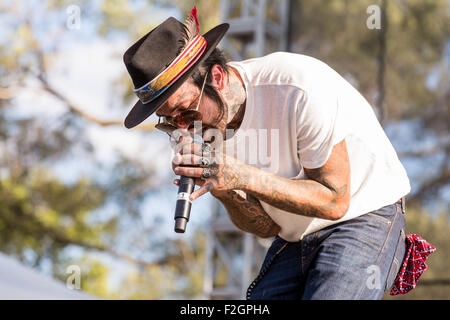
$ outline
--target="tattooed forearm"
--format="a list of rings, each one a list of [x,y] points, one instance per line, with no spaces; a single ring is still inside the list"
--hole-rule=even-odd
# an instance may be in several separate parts
[[[291,180],[273,176],[265,181],[267,182],[261,184],[259,190],[247,191],[252,195],[265,202],[275,207],[289,212],[306,216],[333,220],[338,219],[344,214],[346,210],[342,208],[335,194],[319,183],[309,180]],[[344,185],[341,189],[346,193],[347,185]]]
[[[213,193],[214,196],[220,200],[225,207],[233,223],[241,230],[252,233],[260,237],[271,237],[277,235],[281,228],[271,219],[262,207],[258,200],[251,196],[241,191],[241,195],[238,191],[230,190],[222,193]]]
[[[312,217],[334,220],[341,218],[347,212],[350,200],[350,168],[345,144],[345,140],[335,146],[329,159],[323,167],[316,169],[305,169],[308,180],[293,180],[285,178],[250,167],[251,172],[247,174],[252,180],[242,189],[260,200],[280,209],[296,214]]]

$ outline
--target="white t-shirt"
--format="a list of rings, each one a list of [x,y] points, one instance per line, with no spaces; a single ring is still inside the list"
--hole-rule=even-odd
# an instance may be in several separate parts
[[[350,160],[351,176],[351,199],[349,208],[343,218],[335,221],[303,216],[284,211],[260,201],[264,209],[281,228],[279,236],[288,241],[299,241],[306,235],[330,225],[357,217],[393,203],[410,192],[410,185],[406,172],[368,102],[352,85],[326,64],[312,57],[297,54],[278,52],[263,57],[237,62],[230,62],[229,65],[237,70],[243,79],[247,96],[245,114],[240,127],[233,137],[225,141],[227,152],[242,162],[286,178],[295,179],[307,179],[303,168],[313,169],[323,166],[330,156],[333,146],[345,139]]]

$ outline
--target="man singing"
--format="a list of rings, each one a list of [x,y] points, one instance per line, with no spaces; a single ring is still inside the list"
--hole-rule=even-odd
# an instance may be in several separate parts
[[[371,107],[364,97],[342,77],[326,64],[314,58],[303,55],[280,52],[240,62],[228,62],[216,46],[228,30],[228,24],[222,24],[200,36],[195,7],[186,23],[169,18],[139,40],[125,52],[124,60],[139,100],[125,119],[125,127],[133,128],[155,112],[160,118],[159,128],[171,134],[177,130],[194,131],[194,121],[200,121],[204,135],[212,129],[219,133],[221,150],[211,150],[187,136],[182,136],[183,147],[176,150],[172,165],[176,175],[192,177],[200,187],[191,194],[191,201],[208,192],[221,201],[234,224],[241,230],[263,237],[275,237],[258,276],[250,285],[247,294],[247,299],[380,299],[394,281],[405,253],[405,222],[403,197],[411,191],[408,177]]]

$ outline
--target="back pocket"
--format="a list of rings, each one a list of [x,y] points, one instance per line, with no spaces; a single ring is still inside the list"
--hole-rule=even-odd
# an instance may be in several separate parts
[[[402,264],[406,248],[405,235],[405,233],[403,229],[401,229],[399,238],[397,246],[395,251],[393,260],[389,270],[387,279],[384,291],[385,290],[389,289],[393,284],[400,269],[401,264]]]

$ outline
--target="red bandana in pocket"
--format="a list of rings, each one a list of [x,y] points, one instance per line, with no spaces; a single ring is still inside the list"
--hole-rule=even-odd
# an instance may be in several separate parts
[[[417,234],[408,234],[405,239],[406,243],[406,250],[402,265],[391,289],[390,295],[405,294],[415,288],[419,279],[427,268],[426,261],[429,255],[437,249]]]

